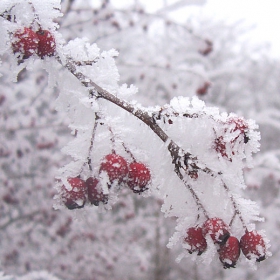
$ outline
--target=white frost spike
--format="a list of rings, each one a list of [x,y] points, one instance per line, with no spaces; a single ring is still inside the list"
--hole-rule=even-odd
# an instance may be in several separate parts
[[[199,99],[195,96],[195,97],[192,98],[191,103],[194,108],[199,109],[203,109],[205,108],[205,104],[204,101],[203,101]]]
[[[174,97],[170,102],[170,106],[173,108],[175,112],[181,113],[185,113],[190,104],[189,98],[184,97],[180,96],[181,97]]]
[[[69,56],[74,59],[74,60],[82,63],[85,62],[95,61],[99,56],[100,54],[100,49],[96,46],[98,45],[94,44],[90,45],[89,40],[86,38],[76,38],[76,39],[69,41],[67,45],[65,47],[64,45],[64,50],[65,54]]]
[[[118,94],[116,94],[120,97],[122,97],[126,99],[132,96],[138,92],[138,88],[133,85],[128,86],[127,84],[123,84],[119,89]]]
[[[41,27],[44,29],[51,29],[53,30],[58,28],[58,24],[53,21],[57,18],[62,16],[62,14],[60,11],[61,6],[60,5],[61,0],[50,0],[46,1],[38,0],[32,0],[27,2],[31,2],[35,10],[35,14],[37,15],[40,22]]]

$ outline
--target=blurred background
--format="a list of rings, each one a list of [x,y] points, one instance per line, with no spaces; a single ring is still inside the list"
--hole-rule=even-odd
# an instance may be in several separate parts
[[[279,165],[280,109],[279,19],[275,13],[279,10],[279,1],[233,1],[203,0],[159,1],[130,0],[125,1],[63,0],[62,6],[63,17],[58,19],[59,31],[67,42],[72,39],[86,37],[90,43],[96,43],[102,50],[117,49],[120,54],[116,61],[120,74],[120,83],[134,84],[140,90],[135,98],[144,105],[163,105],[175,96],[196,96],[204,101],[207,106],[217,106],[222,111],[233,112],[258,122],[261,134],[261,151],[255,156],[255,169],[244,170],[247,187],[243,196],[256,200],[266,221],[259,226],[265,229],[272,245],[271,249],[273,256],[268,260],[261,263],[257,271],[250,270],[246,264],[240,264],[236,269],[224,270],[217,260],[208,265],[194,261],[190,258],[175,262],[182,248],[167,249],[166,245],[174,230],[175,220],[163,217],[161,210],[161,200],[156,197],[143,198],[137,195],[133,196],[124,190],[113,210],[102,214],[93,208],[86,209],[79,215],[67,210],[54,211],[53,207],[54,181],[58,169],[70,160],[59,151],[73,136],[69,132],[67,120],[55,111],[54,102],[59,93],[58,89],[48,87],[48,74],[40,67],[21,71],[18,77],[18,83],[12,84],[5,78],[5,65],[9,64],[9,57],[3,58],[0,81],[0,234],[0,269],[8,274],[23,275],[36,271],[43,270],[63,280],[148,279],[154,280],[183,279],[195,280],[214,279],[258,279],[275,280],[280,278],[278,245],[280,224],[277,218],[280,213],[279,188],[280,180]]]

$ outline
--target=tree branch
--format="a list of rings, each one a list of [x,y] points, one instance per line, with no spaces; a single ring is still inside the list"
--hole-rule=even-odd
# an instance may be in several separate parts
[[[2,225],[0,225],[0,230],[4,230],[10,225],[18,221],[23,219],[27,219],[32,218],[40,213],[40,211],[38,210],[33,212],[32,212],[28,214],[19,216],[15,218],[11,219],[7,222]]]
[[[130,113],[136,117],[152,129],[153,132],[165,143],[169,143],[167,147],[170,154],[172,158],[172,162],[175,166],[175,172],[180,179],[190,191],[199,209],[203,209],[202,210],[206,218],[208,218],[207,212],[196,193],[190,185],[186,183],[180,169],[183,169],[189,176],[193,172],[197,172],[197,170],[201,170],[212,176],[220,175],[220,173],[216,173],[208,168],[201,169],[197,164],[199,160],[191,154],[186,152],[167,135],[163,130],[156,122],[155,118],[142,108],[137,108],[133,105],[121,99],[102,88],[87,77],[82,73],[78,71],[75,65],[69,58],[66,64],[64,66],[59,57],[57,57],[58,62],[71,72],[85,87],[89,88],[89,92],[92,97],[98,98],[102,98],[114,104]]]
[[[200,170],[214,177],[222,173],[217,173],[208,168],[201,169],[198,165],[198,159],[191,154],[186,152],[167,135],[164,131],[157,123],[155,118],[153,114],[149,113],[142,108],[136,107],[128,102],[121,99],[102,88],[87,77],[82,73],[78,71],[74,63],[73,64],[69,58],[64,66],[62,62],[59,57],[57,59],[61,65],[67,68],[85,87],[89,88],[89,92],[92,97],[102,98],[114,104],[130,113],[136,117],[152,129],[155,134],[165,143],[169,143],[167,147],[171,155],[173,164],[178,168],[183,168],[188,169],[188,173],[194,170]]]

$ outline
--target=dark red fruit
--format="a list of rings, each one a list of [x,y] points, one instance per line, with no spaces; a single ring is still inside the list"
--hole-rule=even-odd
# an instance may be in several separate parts
[[[133,162],[129,165],[128,178],[127,183],[129,187],[133,192],[138,193],[142,192],[146,190],[147,190],[147,186],[151,179],[151,175],[149,169],[142,163]]]
[[[233,130],[231,131],[235,131],[239,130],[242,134],[243,133],[248,129],[248,125],[243,118],[237,117],[230,117],[227,121],[228,124],[234,124]]]
[[[229,230],[229,226],[225,224],[223,220],[215,217],[216,218],[212,218],[205,221],[202,227],[202,231],[204,236],[207,236],[205,235],[209,234],[214,242],[214,243],[222,245],[225,244],[230,235]]]
[[[207,56],[209,54],[213,51],[213,44],[210,40],[206,39],[205,41],[206,47],[203,49],[199,50],[199,51],[203,56]]]
[[[228,156],[226,152],[226,144],[223,138],[223,136],[221,136],[216,139],[215,138],[214,145],[214,149],[223,156],[223,157],[228,158]]]
[[[266,254],[266,248],[265,243],[263,238],[258,232],[254,230],[255,231],[246,231],[244,235],[241,237],[240,242],[240,246],[242,251],[246,258],[250,259],[254,259],[258,262],[265,260]]]
[[[25,28],[17,30],[14,34],[13,36],[14,36],[12,44],[12,48],[14,53],[18,53],[22,54],[24,59],[26,59],[33,55],[33,54],[37,52],[38,44],[39,40],[37,34],[29,28],[25,27]]]
[[[227,120],[228,125],[229,124],[234,124],[232,131],[235,132],[235,131],[239,131],[240,133],[233,141],[235,141],[238,137],[241,134],[245,135],[244,136],[244,143],[246,143],[250,140],[246,133],[248,129],[248,125],[243,118],[237,117],[232,117]]]
[[[238,259],[240,255],[240,247],[239,242],[237,238],[233,236],[230,236],[227,240],[225,244],[220,246],[220,249],[218,250],[219,256],[220,261],[223,263],[223,267],[225,268],[229,268],[233,267],[234,268]]]
[[[196,94],[202,96],[206,94],[207,94],[208,91],[211,85],[211,83],[207,81],[206,82],[205,81],[203,85],[202,85],[196,90]]]
[[[234,133],[236,135],[234,139],[232,139],[229,143],[229,144],[232,149],[236,141],[240,135],[243,135],[243,140],[245,144],[250,140],[247,134],[248,129],[248,125],[243,118],[237,117],[231,117],[226,121],[225,125],[230,125],[230,129],[229,131],[230,133]],[[213,145],[214,149],[224,157],[229,159],[231,162],[231,159],[226,152],[226,143],[223,136],[219,136],[221,137],[216,138]],[[232,155],[234,155],[234,153],[232,150]],[[226,128],[225,131],[226,133]]]
[[[88,201],[89,199],[90,203],[96,205],[94,206],[98,206],[100,202],[103,202],[105,204],[109,203],[108,202],[108,194],[104,194],[101,186],[98,179],[96,178],[91,177],[86,180],[86,184],[88,193]]]
[[[56,49],[56,44],[55,39],[53,35],[50,31],[46,30],[40,30],[36,32],[37,35],[39,40],[38,45],[38,49],[37,53],[39,57],[43,58],[46,56],[51,56],[55,55]]]
[[[205,238],[202,233],[202,228],[200,227],[192,227],[187,230],[187,235],[184,240],[187,244],[189,244],[191,248],[187,250],[191,255],[193,252],[197,252],[199,256],[200,255],[207,249],[207,243]]]
[[[102,160],[100,168],[100,172],[106,172],[108,175],[110,182],[111,183],[115,181],[119,182],[117,183],[122,183],[126,178],[128,173],[128,169],[127,162],[122,156],[113,153],[105,156],[106,157]]]
[[[84,207],[86,200],[86,183],[78,177],[74,177],[76,178],[68,178],[67,180],[70,185],[71,185],[72,189],[70,190],[63,185],[62,188],[62,200],[66,207],[71,210]]]
[[[0,106],[5,102],[6,98],[4,95],[0,95]]]

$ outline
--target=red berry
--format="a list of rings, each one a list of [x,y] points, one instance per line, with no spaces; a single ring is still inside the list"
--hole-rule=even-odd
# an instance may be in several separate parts
[[[223,136],[221,136],[216,139],[215,138],[214,145],[214,149],[224,157],[228,158],[228,156],[226,152],[226,144],[223,138]]]
[[[187,235],[184,240],[186,243],[190,245],[190,249],[188,249],[188,251],[191,255],[194,252],[198,252],[198,255],[200,255],[205,251],[207,247],[207,243],[205,238],[202,233],[202,228],[200,227],[192,227],[187,230]]]
[[[237,238],[233,236],[230,236],[227,240],[225,244],[220,246],[220,249],[218,250],[219,256],[220,261],[223,263],[223,267],[226,268],[236,267],[235,266],[237,261],[240,255],[240,247],[239,242]]]
[[[246,133],[248,129],[248,125],[243,118],[237,117],[230,117],[226,122],[225,124],[230,125],[230,131],[231,133],[235,132],[235,138],[231,140],[229,144],[230,144],[231,148],[235,145],[234,144],[240,135],[243,135],[245,144],[250,140]],[[223,157],[228,158],[228,154],[226,152],[226,143],[223,136],[219,136],[221,137],[216,138],[214,142],[214,149],[223,156]],[[237,130],[239,133],[238,135],[236,132]],[[232,155],[234,155],[234,152],[232,152]],[[229,160],[231,161],[230,157]]]
[[[219,218],[213,218],[206,220],[203,225],[202,228],[203,235],[205,236],[208,234],[209,234],[214,242],[215,243],[222,245],[225,244],[230,235],[229,232],[229,226],[225,224],[223,220]]]
[[[241,237],[240,244],[241,249],[246,258],[251,259],[255,259],[259,262],[264,260],[266,256],[266,248],[264,240],[262,236],[256,231],[246,231],[244,235]]]
[[[108,202],[108,194],[104,194],[101,185],[99,184],[99,180],[96,178],[91,177],[86,180],[86,184],[88,193],[88,198],[91,204],[93,204],[96,206],[100,205],[99,204],[99,202],[104,202],[102,203],[107,204]]]
[[[76,178],[68,178],[67,180],[70,185],[71,185],[72,189],[68,190],[63,184],[62,188],[62,200],[66,207],[71,210],[74,209],[83,207],[86,201],[86,186],[85,182],[78,177],[74,177]]]
[[[33,31],[29,28],[25,27],[25,28],[17,30],[14,34],[14,38],[12,44],[12,48],[14,53],[18,53],[23,54],[23,58],[26,59],[33,55],[33,54],[37,52],[38,44],[39,39],[35,32]]]
[[[46,56],[52,56],[55,54],[56,48],[56,44],[55,39],[53,35],[50,31],[46,30],[40,30],[36,32],[37,35],[39,40],[38,45],[38,51],[37,53],[39,57],[43,58]]]
[[[106,157],[102,160],[100,168],[100,172],[106,172],[108,175],[110,182],[111,183],[116,180],[118,183],[122,183],[125,179],[128,173],[128,169],[127,162],[122,156],[112,153],[105,156]]]
[[[201,95],[201,96],[206,94],[208,91],[211,85],[211,83],[207,81],[205,82],[204,83],[204,84],[197,89],[196,92],[197,95]]]
[[[234,124],[234,127],[232,131],[235,131],[239,130],[242,134],[243,133],[248,129],[248,125],[243,118],[237,117],[230,117],[227,121],[228,124]]]
[[[206,47],[203,49],[199,50],[200,53],[204,56],[206,56],[213,51],[213,44],[210,40],[206,39],[205,41]]]
[[[192,170],[188,172],[188,174],[192,179],[196,180],[198,178],[198,174],[197,170]]]
[[[248,125],[243,118],[237,117],[232,117],[227,120],[228,125],[229,124],[234,124],[234,126],[232,130],[234,132],[238,130],[240,133],[244,135],[244,142],[245,144],[250,140],[246,133],[248,129]],[[234,142],[238,137],[239,135],[233,140]]]
[[[142,192],[146,190],[147,190],[147,186],[151,179],[151,175],[149,169],[142,163],[133,162],[129,165],[128,178],[127,183],[129,187],[133,192],[138,193]]]
[[[0,106],[5,102],[6,98],[4,95],[0,95]]]

